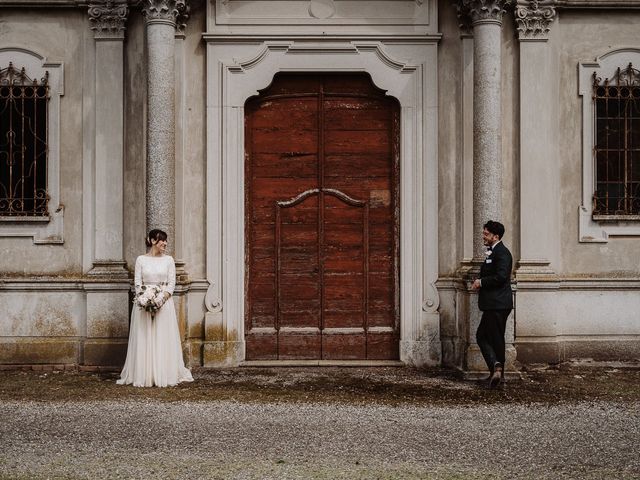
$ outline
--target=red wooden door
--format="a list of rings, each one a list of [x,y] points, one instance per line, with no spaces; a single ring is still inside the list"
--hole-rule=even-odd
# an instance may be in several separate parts
[[[367,75],[313,75],[284,74],[276,76],[271,86],[246,102],[245,218],[246,272],[245,307],[246,359],[397,359],[399,338],[398,159],[399,104],[374,86]]]

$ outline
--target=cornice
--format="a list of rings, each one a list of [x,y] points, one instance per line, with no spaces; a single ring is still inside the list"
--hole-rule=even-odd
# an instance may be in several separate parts
[[[347,35],[343,34],[307,35],[299,34],[287,35],[267,34],[245,35],[223,34],[206,32],[202,34],[202,38],[206,43],[223,44],[230,43],[249,44],[253,44],[271,41],[309,41],[326,43],[327,42],[377,41],[387,44],[392,44],[396,43],[405,44],[408,42],[414,44],[429,44],[438,43],[442,38],[442,34],[426,35],[421,35],[409,34],[405,35],[389,34],[377,35],[359,34]]]
[[[91,0],[0,0],[0,8],[83,8],[87,8],[92,4],[106,3],[99,0],[89,1]],[[113,3],[124,4],[131,8],[135,6],[139,0],[114,0]]]
[[[558,0],[556,8],[559,9],[622,9],[627,10],[631,9],[636,10],[640,10],[640,2],[637,0]]]

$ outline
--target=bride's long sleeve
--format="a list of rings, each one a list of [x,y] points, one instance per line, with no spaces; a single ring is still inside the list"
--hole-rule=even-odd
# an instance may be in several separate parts
[[[135,267],[134,280],[134,285],[136,294],[139,295],[142,293],[142,265],[141,258],[139,255],[136,259]]]
[[[174,289],[175,289],[176,279],[176,273],[175,262],[173,258],[174,257],[170,257],[170,262],[168,275],[168,279],[167,281],[168,283],[165,291],[173,295]]]

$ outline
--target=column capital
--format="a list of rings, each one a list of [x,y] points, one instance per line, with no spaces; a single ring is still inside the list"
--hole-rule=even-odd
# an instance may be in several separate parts
[[[147,24],[160,23],[169,24],[177,28],[178,24],[184,25],[188,11],[187,6],[187,0],[141,0],[140,5]]]
[[[176,20],[176,35],[181,37],[185,36],[186,27],[190,12],[190,5],[187,3],[182,11],[177,15]]]
[[[129,10],[126,2],[120,1],[106,0],[104,1],[97,1],[88,5],[88,9],[89,19],[91,24],[90,28],[94,31],[94,38],[104,38],[123,39],[125,34],[125,24],[128,16]]]
[[[456,5],[460,22],[463,29],[469,25],[474,26],[483,23],[494,23],[501,24],[503,15],[506,8],[513,4],[514,0],[457,0]]]
[[[521,41],[546,41],[549,37],[550,26],[556,17],[556,8],[557,0],[517,0],[515,12],[515,18],[518,32],[518,36]]]

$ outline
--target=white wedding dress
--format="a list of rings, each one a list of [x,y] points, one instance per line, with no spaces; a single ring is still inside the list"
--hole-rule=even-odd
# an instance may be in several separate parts
[[[193,381],[191,373],[184,365],[181,343],[173,299],[171,296],[153,316],[137,305],[133,306],[131,317],[127,357],[118,384],[132,384],[138,387],[157,386],[161,387],[172,386],[185,381]],[[143,285],[167,284],[162,288],[173,296],[175,285],[175,266],[174,259],[168,255],[155,256],[141,255],[136,259],[135,272],[135,288],[138,295]]]

